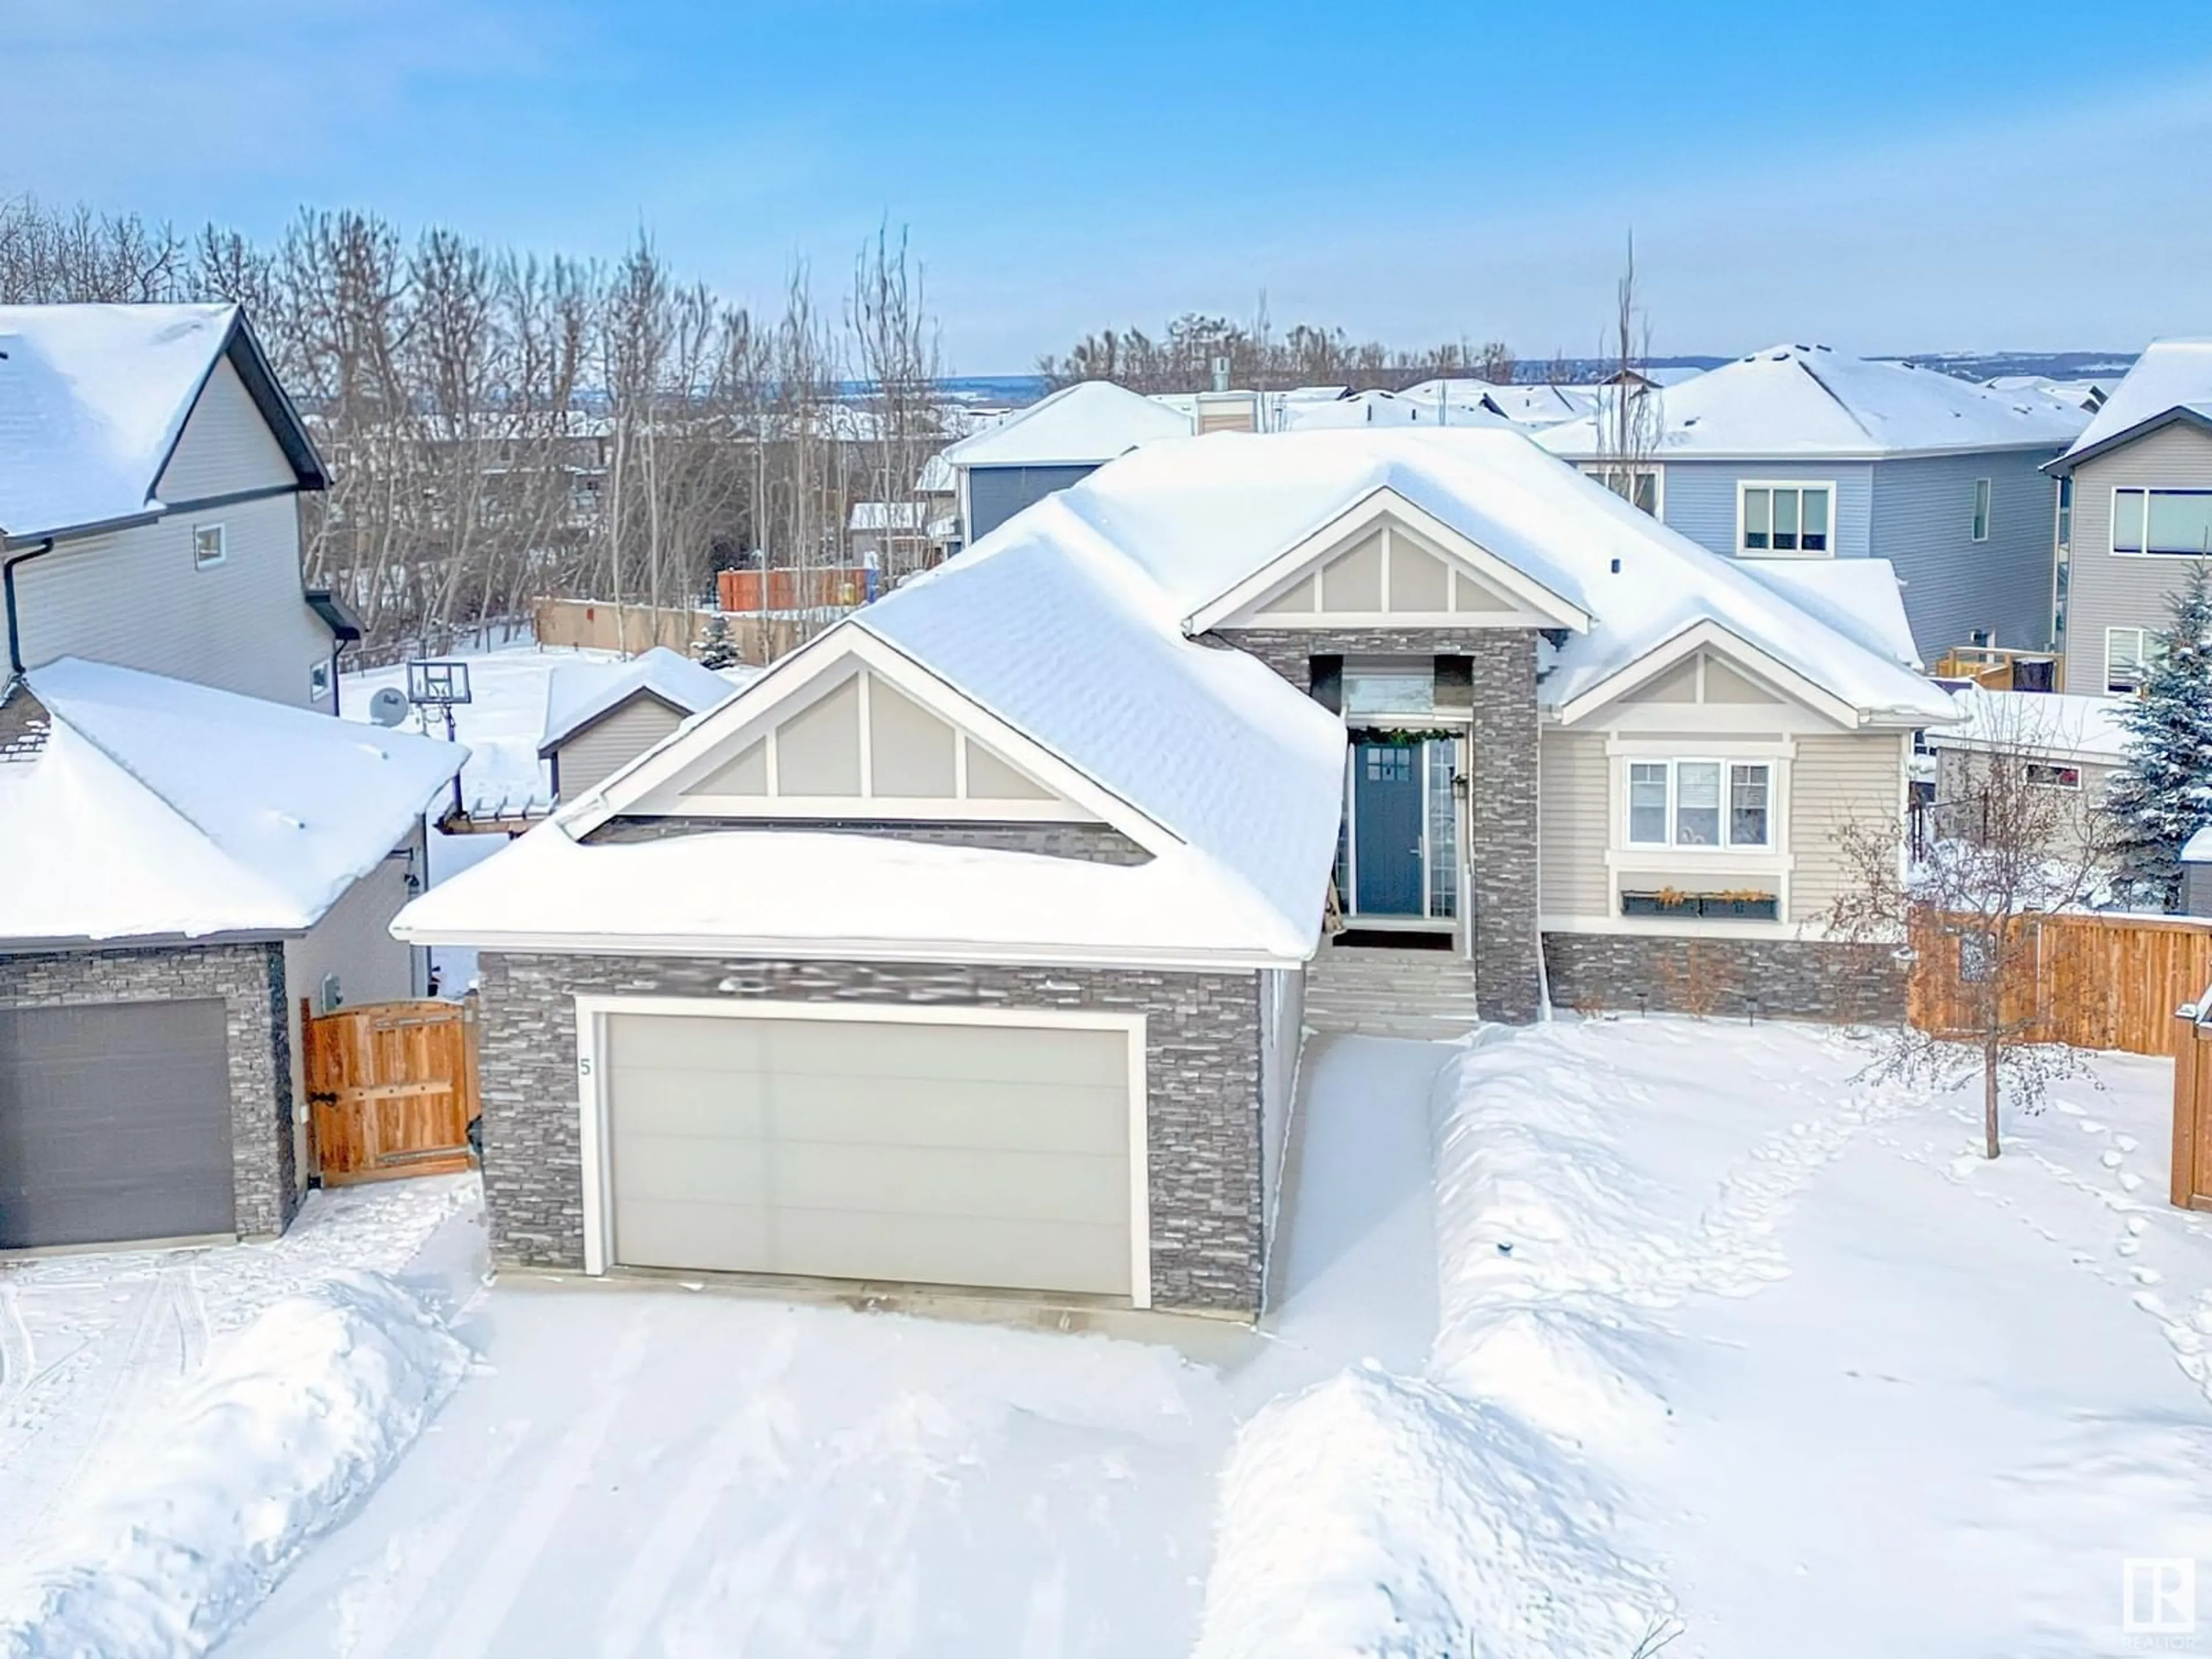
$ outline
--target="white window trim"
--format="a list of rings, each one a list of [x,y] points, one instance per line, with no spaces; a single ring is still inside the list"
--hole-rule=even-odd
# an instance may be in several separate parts
[[[1739,557],[1790,559],[1828,559],[1837,557],[1839,514],[1838,485],[1833,479],[1796,479],[1748,477],[1736,480],[1735,548]],[[1747,491],[1753,490],[1825,490],[1828,496],[1827,547],[1814,552],[1802,549],[1778,551],[1772,548],[1750,549],[1745,543],[1745,501]],[[1799,537],[1802,538],[1802,512],[1801,501]]]
[[[1623,465],[1610,465],[1602,461],[1591,461],[1581,464],[1580,469],[1583,475],[1604,486],[1605,476],[1610,472],[1626,471],[1634,474],[1650,474],[1654,481],[1654,501],[1650,516],[1663,523],[1665,505],[1666,472],[1664,465],[1656,461],[1642,461]],[[1632,504],[1632,497],[1622,497]]]
[[[1149,1243],[1148,1110],[1146,1044],[1146,1015],[1084,1011],[913,1004],[840,1004],[639,995],[580,994],[574,996],[586,1274],[598,1277],[614,1267],[609,1082],[599,1061],[607,1017],[621,1013],[901,1024],[1121,1030],[1128,1043],[1131,1269],[1132,1306],[1147,1310],[1153,1299]]]
[[[207,570],[218,568],[226,563],[228,557],[227,525],[223,521],[208,524],[194,524],[191,530],[191,545],[195,570]],[[216,550],[213,557],[204,557],[201,553],[200,538],[209,532],[213,532],[216,541]]]
[[[2207,556],[2201,553],[2175,553],[2156,552],[2145,549],[2123,550],[2117,545],[2118,517],[2118,497],[2122,492],[2145,495],[2144,538],[2148,540],[2148,495],[2159,493],[2203,495],[2209,493],[2203,485],[2181,483],[2115,485],[2111,488],[2107,526],[2106,550],[2113,557],[2168,561],[2177,559]]]
[[[2153,664],[2152,650],[2158,635],[2155,629],[2131,625],[2107,626],[2105,631],[2105,684],[2108,693],[2115,679],[2113,647],[2116,636],[2128,635],[2135,635],[2134,659],[2139,670],[2133,689],[2138,689]]]
[[[1685,854],[1701,858],[1731,854],[1770,857],[1778,854],[1778,822],[1780,763],[1765,756],[1678,755],[1632,755],[1623,757],[1620,849],[1639,854]],[[1679,767],[1707,763],[1720,769],[1719,826],[1722,838],[1710,844],[1679,841]],[[1736,767],[1760,766],[1767,774],[1766,838],[1753,844],[1732,840],[1732,770]],[[1668,839],[1660,842],[1633,838],[1633,768],[1641,765],[1657,765],[1666,768]]]
[[[1992,479],[1985,477],[1974,480],[1970,538],[1976,544],[1988,542],[1992,530],[1994,501]]]
[[[331,694],[331,664],[327,659],[320,659],[311,663],[309,672],[310,696],[317,701],[326,700]]]

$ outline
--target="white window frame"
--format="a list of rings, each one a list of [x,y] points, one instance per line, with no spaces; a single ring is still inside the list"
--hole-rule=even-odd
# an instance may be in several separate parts
[[[2144,498],[2142,536],[2146,544],[2149,538],[2149,497],[2159,494],[2212,495],[2212,489],[2200,485],[2181,484],[2149,485],[2134,484],[2112,487],[2108,522],[2107,550],[2114,557],[2157,559],[2206,556],[2202,551],[2165,552],[2151,550],[2147,546],[2124,550],[2118,545],[2119,512],[2118,499],[2121,495],[2139,495]]]
[[[1626,465],[1611,465],[1600,461],[1583,464],[1580,469],[1584,475],[1608,489],[1612,486],[1606,482],[1609,475],[1626,473],[1632,477],[1650,477],[1653,483],[1652,501],[1650,515],[1663,522],[1664,512],[1665,471],[1663,465],[1654,463],[1633,463]],[[1638,505],[1632,495],[1620,497],[1632,505]]]
[[[2057,762],[2030,761],[2024,763],[2025,781],[2031,787],[2078,793],[2081,786],[2081,769],[2079,765]],[[2039,772],[2051,775],[2039,776]]]
[[[2114,692],[2116,678],[2113,648],[2117,637],[2134,635],[2135,644],[2133,659],[2140,671],[2131,684],[2119,690],[2124,693],[2138,690],[2150,668],[2161,653],[2159,649],[2160,639],[2156,629],[2131,626],[2108,626],[2105,631],[2105,684],[2108,694]]]
[[[228,562],[227,526],[222,522],[192,525],[191,532],[194,570],[206,570],[217,568]],[[212,536],[212,554],[207,550],[210,544],[203,539]]]
[[[1977,544],[1990,540],[1993,511],[1993,493],[1992,478],[1981,477],[1974,481],[1971,539]]]
[[[1736,525],[1735,544],[1738,556],[1757,558],[1832,558],[1837,556],[1838,493],[1834,479],[1789,479],[1741,478],[1737,480]],[[1798,537],[1801,545],[1794,550],[1777,550],[1771,547],[1771,492],[1796,491],[1799,494]],[[1828,506],[1826,548],[1810,551],[1802,549],[1803,528],[1802,494],[1809,489],[1826,492]],[[1747,545],[1746,505],[1748,492],[1754,490],[1770,492],[1769,547],[1755,549]]]
[[[1670,756],[1630,755],[1622,775],[1621,848],[1631,851],[1682,853],[1696,855],[1752,853],[1769,855],[1778,851],[1777,826],[1778,768],[1774,759],[1760,757],[1694,755]],[[1680,841],[1679,769],[1685,765],[1712,765],[1720,773],[1719,837],[1711,843]],[[1734,840],[1732,793],[1735,769],[1757,767],[1766,775],[1766,831],[1765,839],[1755,843]],[[1662,841],[1638,840],[1633,834],[1635,769],[1640,765],[1665,768],[1667,838]]]
[[[311,663],[309,672],[310,699],[319,702],[329,699],[332,690],[331,665],[328,659],[318,659]]]

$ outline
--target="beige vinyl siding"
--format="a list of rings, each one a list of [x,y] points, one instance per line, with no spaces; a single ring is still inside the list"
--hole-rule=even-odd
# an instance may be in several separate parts
[[[79,656],[296,706],[310,706],[310,668],[330,658],[331,638],[302,600],[296,496],[286,494],[205,513],[173,514],[151,525],[57,544],[52,552],[18,566],[16,575],[24,659],[32,668],[64,656]],[[224,525],[227,552],[222,564],[204,570],[194,567],[193,528],[215,522]]]
[[[562,800],[575,799],[672,734],[684,718],[665,704],[641,696],[590,726],[556,750],[557,778]]]
[[[410,863],[401,857],[385,860],[356,882],[309,931],[283,944],[294,1102],[303,1106],[306,1099],[301,1024],[302,1000],[320,1012],[320,990],[325,975],[337,974],[346,1006],[405,1000],[417,994],[414,949],[392,938],[389,926],[409,898],[404,882]],[[415,849],[414,870],[423,869],[419,827],[400,847]],[[296,1163],[303,1182],[308,1168],[304,1145]]]
[[[1540,738],[1540,911],[1547,916],[1604,917],[1612,913],[1607,858],[1608,843],[1608,765],[1606,733],[1546,731]]]
[[[2065,690],[2094,696],[2106,690],[2106,630],[2109,626],[2160,628],[2168,622],[2168,599],[2185,580],[2191,561],[2175,556],[2114,555],[2112,551],[2112,490],[2124,486],[2212,488],[2212,434],[2177,423],[2157,430],[2080,465],[2075,474],[2067,617]]]
[[[178,504],[231,495],[252,490],[295,485],[296,475],[231,363],[220,360],[202,391],[155,491],[162,502]]]
[[[1844,828],[1854,822],[1873,826],[1896,825],[1901,814],[1907,738],[1895,732],[1800,737],[1789,773],[1789,846],[1795,858],[1790,921],[1814,923],[1824,920],[1833,900],[1855,878],[1841,841]]]

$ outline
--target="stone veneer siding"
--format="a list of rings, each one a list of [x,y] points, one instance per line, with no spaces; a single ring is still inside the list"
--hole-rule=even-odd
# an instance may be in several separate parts
[[[485,951],[481,957],[480,1060],[484,1183],[495,1254],[525,1263],[580,1270],[585,1259],[574,995],[617,994],[1133,1012],[1146,1015],[1150,1242],[1154,1305],[1254,1315],[1261,1308],[1265,1203],[1261,1129],[1259,991],[1256,973],[546,955]]]
[[[586,838],[592,843],[641,842],[693,834],[761,830],[858,835],[922,842],[1027,853],[1120,866],[1135,866],[1149,862],[1153,855],[1115,828],[1101,823],[1075,823],[774,819],[736,819],[674,816],[662,817],[628,817],[615,818]]]
[[[1635,1009],[1731,1018],[1777,1018],[1838,1023],[1896,1023],[1905,1016],[1906,970],[1888,947],[1838,941],[1790,939],[1700,939],[1674,935],[1550,933],[1543,936],[1552,1000],[1557,1007],[1581,1009]]]
[[[236,1228],[245,1237],[281,1233],[297,1209],[289,1040],[283,948],[279,943],[241,943],[0,955],[0,1006],[12,1008],[220,998],[226,1006]]]
[[[1541,981],[1538,956],[1536,631],[1531,629],[1220,629],[1213,637],[1259,658],[1303,692],[1310,690],[1310,659],[1316,655],[1401,657],[1461,656],[1471,659],[1473,682],[1468,836],[1470,860],[1465,896],[1468,948],[1477,980],[1478,1007],[1484,1019],[1516,1024],[1533,1021],[1540,1011]]]

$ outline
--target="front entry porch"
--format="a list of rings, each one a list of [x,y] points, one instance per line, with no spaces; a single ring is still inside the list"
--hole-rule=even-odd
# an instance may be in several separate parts
[[[1463,952],[1460,875],[1466,864],[1459,797],[1463,738],[1452,735],[1374,731],[1355,732],[1349,757],[1337,877],[1339,904],[1346,927],[1364,932],[1403,932],[1447,935]]]

